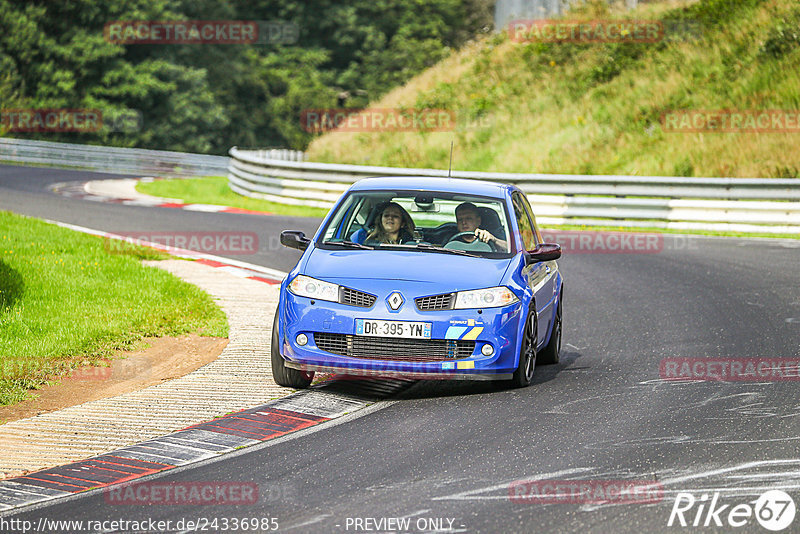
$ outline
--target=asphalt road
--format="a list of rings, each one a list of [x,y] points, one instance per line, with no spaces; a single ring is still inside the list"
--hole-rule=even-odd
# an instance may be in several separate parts
[[[259,503],[239,506],[113,506],[98,492],[15,515],[17,519],[138,520],[217,518],[276,518],[281,532],[385,532],[397,523],[364,522],[408,518],[408,532],[766,532],[752,516],[738,529],[727,523],[732,507],[752,502],[767,489],[782,488],[800,506],[800,398],[797,380],[673,382],[660,379],[660,366],[666,358],[800,358],[800,242],[685,238],[667,238],[662,252],[651,254],[568,254],[558,263],[566,282],[564,349],[560,365],[537,368],[533,386],[518,391],[483,383],[421,382],[378,410],[212,462],[155,477],[151,482],[208,481],[253,482],[259,485]],[[48,183],[97,176],[44,169],[0,166],[0,208],[104,230],[165,229],[253,230],[266,239],[289,227],[312,231],[317,221],[294,218],[184,212],[177,210],[118,206],[57,197],[46,190]],[[543,486],[523,486],[522,498],[510,498],[509,488],[516,480],[589,481],[593,490],[610,488],[617,480],[652,481],[657,489],[650,503],[539,502],[525,497]],[[239,259],[287,271],[298,256],[282,248]],[[679,492],[689,492],[699,501],[682,515],[690,526],[667,525]],[[718,490],[721,528],[706,514]],[[782,532],[800,532],[799,516]],[[698,527],[691,527],[701,505]]]
[[[95,180],[121,177],[108,174],[57,169],[0,165],[0,209],[110,232],[140,233],[221,232],[255,233],[258,237],[258,245],[256,254],[230,254],[223,250],[210,252],[217,255],[285,271],[289,271],[296,263],[300,256],[299,252],[281,246],[279,241],[280,231],[287,229],[301,230],[312,235],[318,227],[320,220],[298,217],[247,215],[223,213],[207,213],[165,208],[154,208],[95,202],[55,195],[47,188],[56,183],[84,180]]]

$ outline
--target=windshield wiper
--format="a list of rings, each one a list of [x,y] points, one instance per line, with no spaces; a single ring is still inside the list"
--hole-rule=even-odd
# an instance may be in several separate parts
[[[374,247],[362,244],[347,240],[343,241],[324,241],[323,244],[328,245],[337,245],[349,248],[353,248],[370,250],[374,250],[376,248]]]
[[[416,248],[424,250],[428,250],[437,252],[453,254],[462,255],[473,257],[482,257],[467,251],[455,249],[447,249],[442,247],[438,247],[428,243],[417,243]]]

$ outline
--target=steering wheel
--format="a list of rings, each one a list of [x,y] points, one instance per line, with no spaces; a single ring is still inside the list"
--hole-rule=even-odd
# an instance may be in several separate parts
[[[467,236],[472,236],[478,239],[473,230],[472,232],[461,232],[456,234],[449,239],[448,242],[456,240],[464,240],[461,238],[463,238]]]

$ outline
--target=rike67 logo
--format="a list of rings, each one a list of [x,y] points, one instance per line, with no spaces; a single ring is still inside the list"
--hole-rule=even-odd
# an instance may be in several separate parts
[[[709,494],[705,493],[698,498],[687,492],[679,492],[675,498],[668,522],[668,526],[695,527],[730,527],[737,528],[757,523],[767,530],[776,532],[784,530],[793,523],[796,512],[796,506],[791,496],[780,490],[768,490],[756,500],[735,504],[719,504],[720,492],[715,492],[709,501]]]

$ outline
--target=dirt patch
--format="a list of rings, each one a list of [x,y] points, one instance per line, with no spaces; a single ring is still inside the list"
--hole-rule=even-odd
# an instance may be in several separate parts
[[[0,422],[9,422],[68,407],[137,390],[168,380],[183,376],[215,360],[229,342],[226,338],[204,337],[192,334],[178,337],[150,338],[145,340],[150,347],[140,350],[120,353],[106,361],[108,367],[86,367],[74,371],[70,377],[63,379],[57,384],[46,386],[32,393],[37,397],[9,406],[0,406]]]

